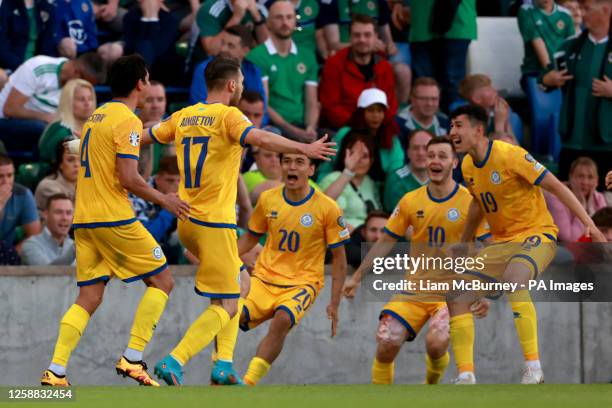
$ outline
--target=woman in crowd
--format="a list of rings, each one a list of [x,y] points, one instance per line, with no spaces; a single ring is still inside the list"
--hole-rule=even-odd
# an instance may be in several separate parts
[[[68,196],[74,201],[77,180],[80,164],[78,155],[69,153],[68,149],[64,147],[63,142],[70,139],[65,139],[56,145],[56,155],[52,167],[52,174],[44,178],[38,185],[35,192],[35,199],[38,210],[41,212],[46,208],[48,198],[56,194],[62,193]]]
[[[376,167],[380,168],[375,159],[372,139],[369,135],[352,130],[343,140],[339,152],[334,171],[330,173],[321,180],[320,187],[327,195],[337,201],[344,212],[344,218],[351,232],[364,223],[369,212],[381,209],[379,187],[370,174]]]
[[[96,95],[93,86],[87,81],[80,79],[74,79],[67,82],[63,88],[60,98],[58,110],[58,120],[50,124],[45,130],[39,141],[39,151],[41,160],[51,163],[56,157],[56,147],[59,142],[67,138],[80,137],[84,123],[96,108]]]

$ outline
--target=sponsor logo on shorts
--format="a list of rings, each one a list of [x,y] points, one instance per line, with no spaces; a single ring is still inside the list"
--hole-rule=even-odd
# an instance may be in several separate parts
[[[313,223],[313,218],[311,214],[307,213],[308,214],[305,214],[301,217],[300,222],[304,227],[310,227]]]

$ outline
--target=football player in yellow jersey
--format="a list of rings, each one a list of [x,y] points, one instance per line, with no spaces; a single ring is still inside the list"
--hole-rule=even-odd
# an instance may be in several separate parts
[[[126,282],[143,281],[147,288],[135,314],[129,344],[116,366],[117,373],[134,379],[143,385],[159,386],[146,372],[147,365],[142,361],[143,352],[164,309],[174,282],[159,244],[136,218],[128,198],[128,191],[165,208],[179,218],[184,218],[190,207],[174,194],[165,195],[151,187],[138,175],[139,141],[143,123],[133,113],[149,85],[146,63],[140,56],[135,55],[118,59],[110,69],[108,80],[114,100],[97,109],[87,121],[83,129],[80,150],[81,167],[79,171],[76,193],[76,206],[73,226],[75,230],[78,297],[60,321],[59,334],[51,364],[41,379],[42,385],[67,386],[66,367],[71,353],[76,347],[90,318],[102,301],[105,285],[113,275]]]
[[[427,145],[427,170],[430,183],[404,195],[386,225],[384,234],[369,252],[360,266],[344,286],[344,292],[347,297],[353,297],[364,273],[371,267],[373,259],[387,255],[391,244],[404,237],[410,226],[414,229],[411,238],[411,254],[418,256],[424,253],[429,257],[440,256],[444,244],[458,242],[463,230],[472,198],[469,192],[453,180],[452,173],[458,162],[452,143],[448,137],[433,137]],[[404,342],[414,340],[424,325],[429,321],[429,329],[426,339],[426,364],[427,370],[425,384],[437,384],[443,376],[450,359],[448,354],[449,334],[449,320],[444,293],[425,293],[417,291],[394,296],[381,312],[377,336],[377,349],[372,368],[372,383],[377,384],[392,384],[394,375],[394,361]],[[471,304],[471,311],[478,317],[484,317],[488,311],[488,301],[482,300]],[[431,278],[432,271],[422,270],[417,273],[425,278]],[[408,279],[414,279],[414,274]]]
[[[255,128],[249,120],[236,108],[243,90],[243,79],[239,63],[232,59],[218,57],[207,66],[205,73],[208,96],[206,103],[199,103],[176,112],[167,119],[143,133],[142,142],[175,143],[181,179],[178,195],[190,204],[190,218],[178,222],[179,238],[184,246],[200,260],[196,277],[195,290],[197,294],[211,299],[211,304],[189,328],[177,346],[155,366],[155,373],[169,385],[180,385],[183,381],[182,367],[219,333],[223,338],[225,330],[232,333],[238,329],[239,317],[237,313],[240,294],[240,271],[242,263],[238,255],[236,231],[236,210],[237,184],[242,148],[246,144],[256,145],[272,151],[303,154],[315,159],[325,159],[329,156],[335,154],[334,143],[325,142],[325,137],[311,144],[298,143],[269,132]],[[223,361],[223,351],[218,357]]]
[[[477,255],[486,257],[483,279],[523,284],[543,272],[555,255],[557,228],[546,206],[541,189],[545,189],[556,196],[585,226],[585,234],[598,243],[606,240],[571,191],[521,147],[498,141],[491,141],[484,135],[488,118],[484,108],[473,106],[463,106],[454,111],[451,116],[451,138],[458,152],[467,153],[462,164],[462,171],[467,187],[474,196],[461,242],[467,242],[484,216],[489,225],[493,243]],[[524,384],[541,384],[544,379],[539,359],[536,310],[526,289],[507,294],[514,314],[515,325],[526,362],[522,380]],[[451,342],[456,338],[473,339],[473,324],[465,320],[467,302],[458,301],[448,303],[451,317]],[[458,358],[465,361],[465,372],[459,375],[465,379],[473,378],[473,342],[459,344]]]
[[[238,239],[239,254],[247,253],[258,241],[261,236],[267,233],[266,242],[253,271],[249,293],[242,310],[239,326],[245,331],[255,327],[266,321],[271,320],[267,334],[261,342],[254,357],[249,365],[243,381],[247,384],[255,385],[265,376],[282,350],[285,339],[291,328],[298,324],[314,301],[324,285],[324,264],[326,249],[332,249],[332,282],[331,299],[326,312],[331,322],[331,336],[335,336],[338,322],[338,309],[347,266],[344,246],[351,238],[342,216],[342,211],[334,200],[309,185],[309,179],[314,173],[315,165],[303,154],[282,154],[281,159],[284,185],[267,191],[260,196],[249,223],[249,232]]]

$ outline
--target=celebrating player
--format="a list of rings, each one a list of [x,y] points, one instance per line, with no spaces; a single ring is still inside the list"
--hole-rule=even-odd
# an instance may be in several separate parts
[[[218,334],[236,333],[239,322],[238,303],[240,292],[239,278],[241,263],[237,249],[235,200],[242,147],[247,144],[263,147],[268,150],[289,153],[299,153],[315,159],[325,159],[335,153],[334,143],[325,142],[325,137],[311,144],[298,143],[269,132],[258,129],[236,108],[243,90],[243,78],[238,61],[219,57],[210,63],[205,70],[208,98],[206,103],[201,103],[182,109],[143,134],[143,145],[154,141],[162,143],[175,142],[181,179],[179,195],[191,205],[190,214],[188,220],[180,220],[178,226],[179,237],[184,246],[200,260],[196,278],[195,290],[197,294],[211,299],[211,304],[193,323],[177,346],[154,367],[156,375],[170,385],[180,385],[183,381],[182,367]]]
[[[462,171],[467,187],[474,198],[471,205],[461,242],[467,242],[484,217],[489,225],[494,245],[484,249],[478,256],[486,259],[483,275],[489,279],[522,284],[534,278],[544,270],[553,258],[556,250],[556,237],[558,230],[547,208],[540,186],[556,196],[585,226],[585,233],[597,242],[605,242],[605,239],[572,192],[522,148],[500,141],[490,141],[485,134],[488,118],[485,109],[475,106],[463,106],[454,111],[451,116],[451,137],[457,151],[467,153],[462,164]],[[526,363],[522,379],[523,384],[537,384],[545,381],[539,358],[536,310],[526,290],[508,293],[515,320],[515,325]],[[473,349],[474,329],[473,322],[466,317],[468,302],[459,301],[448,303],[451,316],[451,339],[457,362],[460,367],[460,379],[473,379]]]
[[[76,348],[90,318],[102,301],[105,285],[112,276],[117,276],[125,282],[143,280],[147,288],[135,314],[128,347],[116,366],[117,373],[134,379],[143,385],[159,386],[146,372],[147,366],[142,360],[143,352],[164,309],[174,282],[160,246],[136,218],[127,196],[128,191],[146,200],[160,205],[179,218],[185,218],[190,207],[173,194],[164,195],[151,187],[139,175],[137,169],[142,123],[133,112],[139,104],[149,85],[148,74],[145,61],[138,54],[118,59],[110,69],[108,80],[114,100],[97,109],[86,122],[80,144],[81,167],[78,175],[74,221],[76,248],[78,298],[61,319],[58,337],[51,365],[43,374],[40,384],[52,386],[70,386],[66,376],[66,369],[71,352]]]
[[[411,253],[420,254],[424,252],[429,256],[438,256],[444,243],[457,243],[463,230],[472,198],[468,191],[453,180],[452,173],[458,162],[452,143],[448,137],[434,137],[427,145],[427,170],[430,183],[403,196],[384,229],[385,233],[370,251],[362,263],[344,287],[344,294],[352,298],[364,272],[371,266],[373,259],[387,255],[391,244],[404,237],[409,227],[413,228]],[[377,384],[392,384],[394,374],[394,360],[405,342],[414,340],[424,325],[429,319],[429,331],[426,338],[426,384],[437,384],[442,377],[450,359],[448,352],[449,334],[449,322],[444,293],[434,294],[426,294],[415,292],[395,296],[381,311],[377,335],[377,349],[372,368],[372,383]],[[476,302],[472,305],[472,310],[477,317],[484,317],[488,311],[488,302],[484,300]],[[423,278],[430,278],[431,271],[418,271]]]

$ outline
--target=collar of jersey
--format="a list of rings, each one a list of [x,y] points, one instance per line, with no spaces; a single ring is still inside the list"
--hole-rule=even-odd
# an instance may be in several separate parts
[[[283,187],[282,192],[283,197],[286,203],[292,206],[299,206],[305,203],[313,196],[315,190],[311,185],[310,190],[310,191],[307,196],[303,199],[299,201],[292,201],[286,196],[286,192],[285,187]]]
[[[433,201],[433,202],[440,203],[447,201],[453,197],[456,193],[457,192],[459,187],[459,183],[456,183],[454,188],[452,192],[447,196],[441,199],[436,199],[438,198],[433,197],[428,187],[426,187],[427,192],[429,199]]]
[[[488,160],[490,156],[493,144],[493,142],[494,141],[490,140],[488,146],[486,154],[484,159],[480,162],[474,162],[474,164],[477,168],[481,168],[484,167]]]

